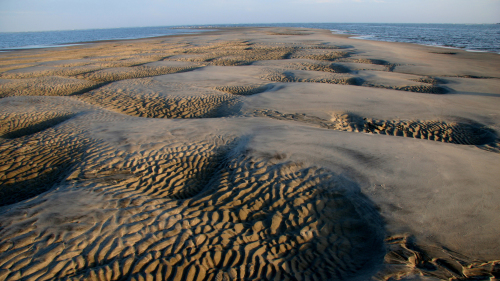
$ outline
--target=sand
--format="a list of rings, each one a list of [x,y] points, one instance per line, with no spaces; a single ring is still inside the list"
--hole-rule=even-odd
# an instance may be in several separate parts
[[[498,54],[474,53],[408,44],[357,40],[323,30],[284,28],[231,28],[197,34],[96,43],[52,49],[23,50],[0,54],[0,280],[496,280],[500,278],[500,196],[498,192],[500,157],[500,58]]]

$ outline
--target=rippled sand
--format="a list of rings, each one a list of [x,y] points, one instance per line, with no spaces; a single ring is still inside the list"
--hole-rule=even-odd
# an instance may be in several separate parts
[[[406,44],[356,40],[322,30],[283,28],[238,28],[179,36],[90,44],[53,49],[24,50],[0,54],[0,280],[429,280],[493,280],[500,278],[500,218],[498,184],[500,177],[500,58],[497,54],[473,53]]]

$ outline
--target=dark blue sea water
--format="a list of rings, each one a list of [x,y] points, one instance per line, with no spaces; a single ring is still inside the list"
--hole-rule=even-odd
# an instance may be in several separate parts
[[[376,40],[394,42],[403,42],[420,44],[433,46],[448,47],[463,49],[470,51],[491,52],[500,53],[500,24],[472,24],[468,25],[462,24],[339,24],[332,28],[328,28],[335,32],[340,33],[355,34],[357,38],[369,40]]]
[[[317,28],[330,30],[335,33],[351,34],[356,38],[368,40],[373,40],[397,42],[404,42],[443,47],[464,49],[468,51],[489,52],[500,53],[500,24],[380,24],[358,23],[281,23],[277,24],[245,24],[177,27],[150,27],[80,30],[32,32],[0,33],[0,49],[30,48],[39,47],[52,47],[64,44],[104,40],[143,38],[194,32],[201,32],[195,27],[210,28],[248,26],[255,27],[260,26]]]
[[[225,25],[228,26],[264,26],[297,27],[327,29],[335,33],[350,34],[359,39],[384,41],[395,42],[403,42],[434,46],[463,49],[468,51],[500,53],[500,24],[397,24],[351,23],[281,23],[279,24],[259,24],[237,25]]]

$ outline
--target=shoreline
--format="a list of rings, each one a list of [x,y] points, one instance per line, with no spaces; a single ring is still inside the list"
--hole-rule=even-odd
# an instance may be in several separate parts
[[[441,45],[433,45],[420,43],[408,42],[396,41],[392,41],[373,39],[369,39],[363,38],[361,37],[372,36],[370,35],[351,35],[347,38],[357,39],[355,40],[361,40],[376,41],[394,43],[403,43],[419,45],[423,46],[441,48],[443,49],[458,50],[475,53],[487,53],[500,54],[500,52],[489,51],[485,51],[470,49],[461,48],[457,47]]]
[[[500,54],[500,51],[477,50],[463,47],[457,47],[437,44],[437,45],[423,43],[413,42],[408,42],[403,38],[399,41],[393,41],[381,39],[373,39],[361,38],[363,37],[378,36],[373,34],[365,34],[365,35],[353,33],[347,33],[342,30],[333,29],[325,27],[299,27],[302,28],[308,28],[328,30],[336,33],[334,34],[345,34],[350,36],[355,39],[376,41],[408,43],[443,48],[448,48],[460,50],[464,50],[470,52],[482,52]],[[226,28],[244,28],[249,26],[244,25],[238,26],[212,25],[201,26],[197,25],[189,26],[185,26],[169,27],[169,29],[211,29],[212,27],[216,29],[219,28],[221,29]],[[136,38],[114,39],[105,39],[94,41],[71,42],[62,44],[62,46],[65,44],[88,43],[98,42],[103,41],[144,39],[158,37],[167,36],[171,35],[161,35],[159,36],[149,36]],[[22,46],[24,47],[20,47],[1,49],[4,51],[10,51],[19,49],[23,49],[27,46]],[[263,24],[260,26],[251,26],[251,28],[270,27],[270,25]],[[304,24],[307,25],[319,25],[317,24]],[[51,32],[50,30],[45,32]],[[318,24],[321,25],[326,25],[324,24]]]
[[[284,279],[389,280],[471,278],[497,278],[500,248],[495,246],[499,225],[497,185],[500,179],[494,168],[500,166],[500,56],[456,50],[453,55],[430,46],[409,43],[360,40],[324,29],[272,27],[237,27],[199,33],[93,43],[63,48],[33,49],[0,54],[0,246],[0,279],[102,278],[106,280],[125,279]]]
[[[160,38],[168,36],[187,35],[192,34],[196,34],[189,32],[187,33],[180,33],[168,35],[156,35],[143,37],[131,38],[126,38],[106,39],[86,41],[79,41],[63,43],[48,45],[23,46],[21,46],[10,48],[6,48],[0,49],[0,52],[6,52],[37,49],[56,48],[80,45],[86,44],[97,43],[102,43],[118,41],[129,40],[136,40],[154,38]],[[169,28],[172,29],[196,29],[194,28]],[[43,31],[46,32],[53,32],[51,31]],[[85,29],[81,31],[86,31]],[[201,29],[203,28],[198,28]]]

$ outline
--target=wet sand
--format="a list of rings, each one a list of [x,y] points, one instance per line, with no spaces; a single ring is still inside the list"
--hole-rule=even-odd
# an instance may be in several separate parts
[[[500,215],[498,185],[500,181],[500,58],[499,54],[475,53],[409,44],[356,40],[324,30],[284,28],[230,28],[198,34],[96,43],[51,49],[23,50],[0,54],[0,280],[429,280],[497,280],[500,276]]]

